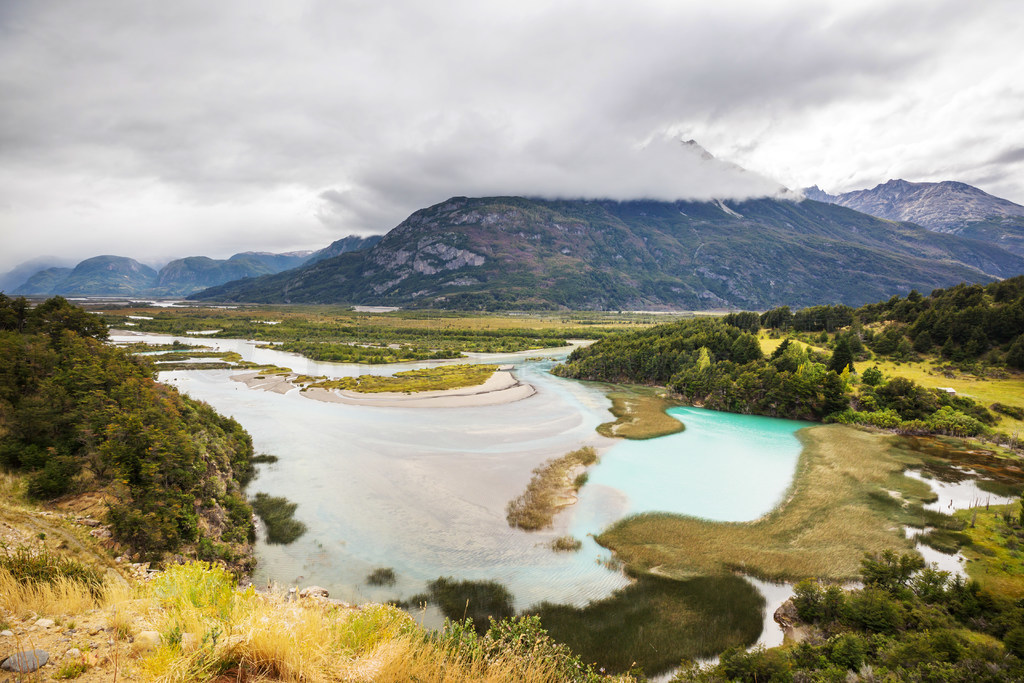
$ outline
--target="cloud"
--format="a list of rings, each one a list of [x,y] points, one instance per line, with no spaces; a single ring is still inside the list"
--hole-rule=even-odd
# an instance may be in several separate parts
[[[416,209],[456,195],[511,194],[666,198],[751,195],[817,183],[832,192],[870,186],[894,176],[915,180],[984,178],[1011,199],[1024,200],[1017,158],[1024,92],[1018,83],[1024,57],[1016,47],[1022,20],[1013,0],[967,3],[940,0],[824,2],[810,0],[706,3],[646,0],[622,3],[524,1],[498,4],[455,0],[411,2],[225,0],[218,2],[137,3],[126,0],[83,4],[40,0],[0,5],[0,235],[0,262],[53,252],[52,243],[83,256],[145,248],[158,259],[217,250],[316,248],[348,233],[384,232]],[[679,143],[692,137],[722,161],[709,164]]]

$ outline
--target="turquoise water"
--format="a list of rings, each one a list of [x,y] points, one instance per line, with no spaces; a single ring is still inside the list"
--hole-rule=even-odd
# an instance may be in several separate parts
[[[617,518],[644,512],[670,512],[720,521],[748,521],[762,516],[777,505],[792,481],[801,448],[795,433],[810,423],[757,416],[741,415],[690,407],[675,407],[666,412],[687,425],[683,432],[644,441],[622,441],[602,456],[600,464],[591,470],[588,483],[582,491],[573,530],[575,534],[597,533]]]
[[[793,433],[805,423],[684,408],[669,411],[688,426],[682,433],[640,442],[608,439],[595,433],[596,425],[613,419],[600,386],[556,378],[547,371],[553,361],[525,362],[532,353],[504,355],[473,354],[469,362],[515,363],[517,375],[537,388],[535,396],[509,404],[474,408],[385,408],[310,401],[297,391],[283,394],[253,390],[229,379],[234,371],[182,371],[161,373],[162,380],[236,418],[252,434],[257,452],[277,454],[279,462],[262,466],[247,492],[285,496],[298,504],[296,517],[308,525],[309,532],[289,547],[258,543],[255,582],[325,586],[333,596],[352,602],[404,599],[423,591],[425,583],[440,576],[503,582],[515,596],[517,609],[545,601],[581,605],[607,596],[629,582],[621,572],[609,570],[600,562],[609,555],[589,537],[629,513],[658,510],[731,521],[754,519],[768,511],[786,494],[801,447]],[[507,527],[505,505],[524,490],[536,466],[587,444],[603,453],[577,503],[557,516],[554,530],[529,533]],[[240,352],[245,359],[285,366],[300,372],[333,376],[389,373],[435,363],[413,363],[384,366],[318,363],[243,341],[180,339]],[[365,576],[376,567],[393,567],[399,580],[393,589],[366,585]],[[567,532],[585,541],[579,553],[554,553],[546,545]],[[129,339],[168,342],[169,336],[148,335]],[[554,360],[567,354],[565,349],[549,352]]]

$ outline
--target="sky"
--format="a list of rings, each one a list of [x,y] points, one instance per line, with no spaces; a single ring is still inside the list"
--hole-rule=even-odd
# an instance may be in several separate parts
[[[832,193],[874,186],[891,178],[963,181],[1021,204],[1024,200],[1024,19],[1019,0],[786,0],[729,1],[477,0],[226,0],[124,1],[0,0],[0,271],[44,254],[72,262],[98,254],[127,255],[156,266],[175,257],[320,248],[345,235],[384,233],[417,209],[460,195],[696,199],[761,196],[815,184]],[[695,140],[716,159],[710,160],[686,140]]]

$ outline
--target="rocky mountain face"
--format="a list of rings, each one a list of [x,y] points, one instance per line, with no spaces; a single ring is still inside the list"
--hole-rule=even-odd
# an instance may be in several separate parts
[[[934,231],[951,233],[996,244],[1024,257],[1024,206],[989,194],[973,186],[958,182],[913,182],[897,179],[888,181],[873,188],[834,195],[825,192],[814,186],[804,190],[804,195],[810,199],[841,205],[875,216],[891,220],[913,222]]]
[[[250,251],[236,254],[227,259],[213,259],[202,255],[172,260],[158,272],[130,258],[115,256],[100,256],[83,261],[74,268],[51,267],[40,270],[36,268],[27,273],[26,263],[9,273],[11,282],[20,275],[15,285],[5,288],[8,293],[30,295],[89,295],[182,296],[230,281],[277,273],[300,266],[312,260],[325,258],[375,244],[379,236],[367,238],[351,236],[337,241],[322,250],[276,253]]]
[[[195,298],[260,302],[347,303],[465,308],[672,308],[696,310],[733,307],[758,309],[784,304],[799,306],[836,302],[858,305],[915,289],[927,292],[964,281],[985,282],[1024,272],[1024,259],[993,245],[948,234],[935,233],[908,223],[894,223],[828,203],[774,199],[702,202],[546,200],[511,197],[469,198],[457,197],[414,213],[367,251],[344,254],[280,274],[223,285],[198,293]]]
[[[365,250],[373,247],[382,239],[383,235],[375,235],[363,237],[351,235],[334,242],[322,249],[313,253],[305,263],[313,263],[345,253]]]

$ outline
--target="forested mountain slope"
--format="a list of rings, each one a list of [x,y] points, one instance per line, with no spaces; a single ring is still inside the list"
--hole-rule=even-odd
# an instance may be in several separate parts
[[[601,309],[660,307],[698,310],[728,307],[765,308],[782,304],[801,306],[824,303],[862,304],[915,288],[927,291],[963,281],[983,282],[1024,272],[1024,259],[990,244],[932,232],[914,225],[889,222],[831,204],[770,199],[704,202],[545,200],[516,197],[455,198],[412,214],[370,250],[339,256],[273,276],[222,285],[197,294],[195,298],[253,302],[346,303],[463,308],[578,308]]]

